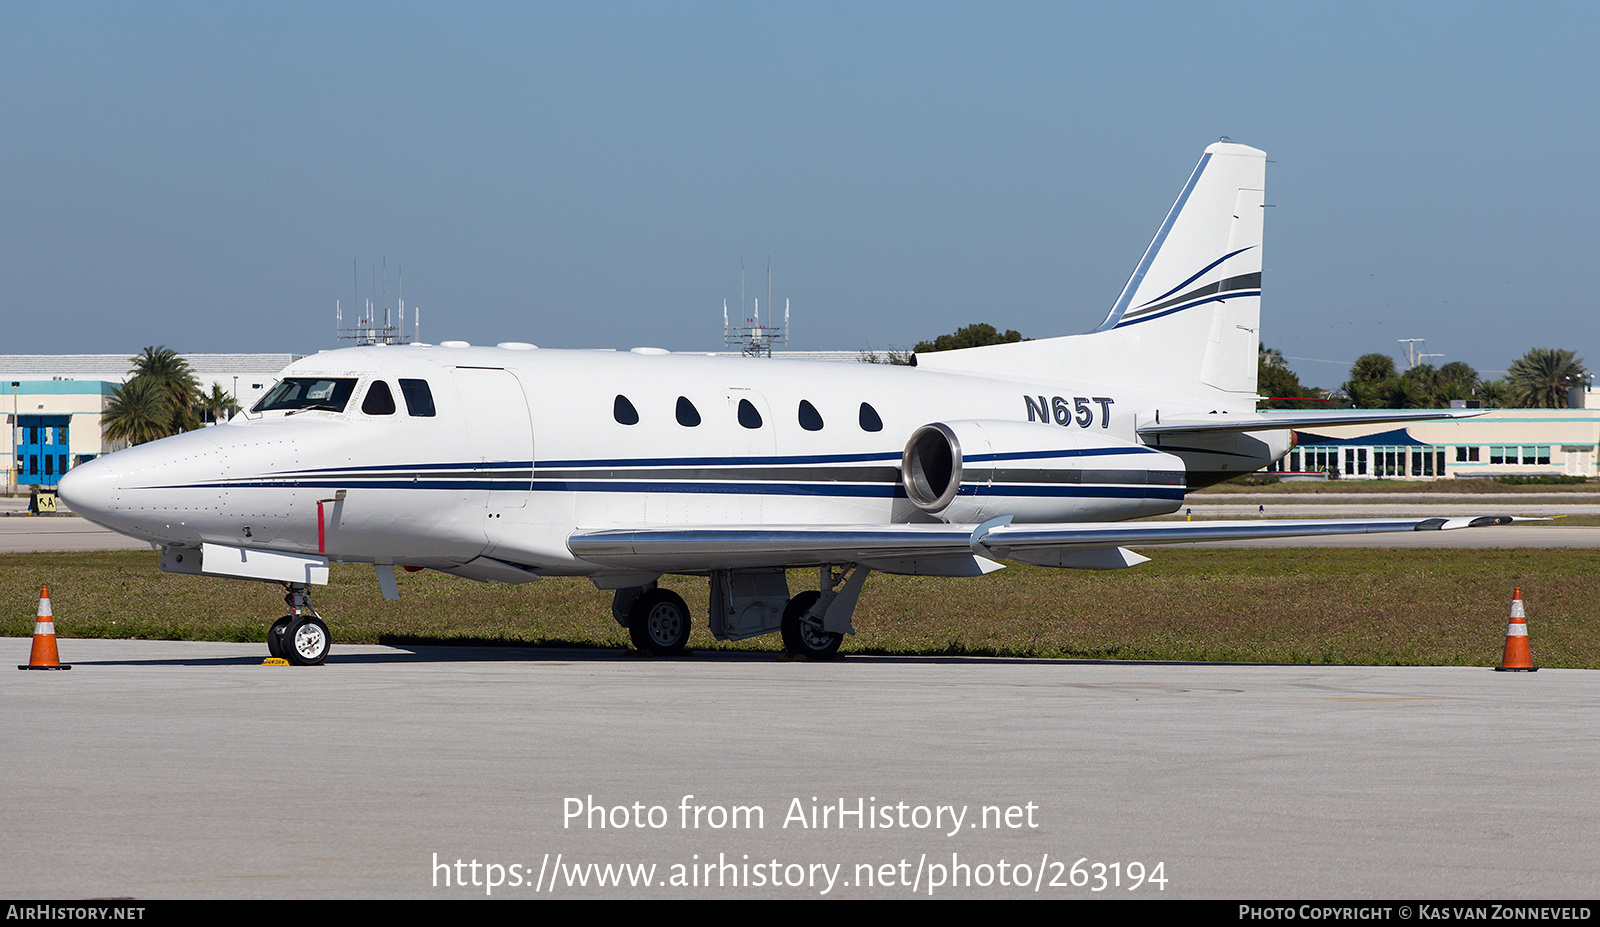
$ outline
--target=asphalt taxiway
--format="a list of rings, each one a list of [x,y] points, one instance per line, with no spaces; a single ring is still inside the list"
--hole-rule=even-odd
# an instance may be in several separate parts
[[[322,668],[262,667],[259,644],[62,640],[69,673],[2,672],[0,882],[15,896],[50,898],[330,898],[761,897],[1324,898],[1399,897],[1505,899],[1593,897],[1600,822],[1592,775],[1600,762],[1600,672],[1563,670],[1511,675],[1486,669],[1101,663],[1020,660],[855,658],[822,664],[780,662],[770,655],[708,654],[658,661],[601,651],[341,646]],[[27,640],[0,640],[21,662]],[[1136,862],[1144,884],[1129,889]]]

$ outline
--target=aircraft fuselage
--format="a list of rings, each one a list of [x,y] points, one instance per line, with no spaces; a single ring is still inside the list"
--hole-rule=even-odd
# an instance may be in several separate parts
[[[1006,514],[1021,522],[1111,521],[1174,511],[1183,500],[1184,462],[1139,442],[1136,425],[1153,417],[1162,399],[1135,389],[1041,379],[1006,381],[890,366],[655,354],[438,346],[391,346],[329,351],[298,361],[282,377],[343,383],[340,410],[319,407],[247,413],[231,423],[116,452],[73,471],[73,506],[92,521],[165,547],[192,548],[208,543],[329,556],[333,559],[445,568],[485,555],[551,575],[599,572],[567,550],[573,529],[679,525],[971,523]],[[930,423],[946,423],[963,457],[953,497],[938,510],[916,504],[901,476],[909,439]],[[418,382],[425,384],[431,410],[410,406]],[[1264,465],[1275,448],[1268,448],[1244,470]]]

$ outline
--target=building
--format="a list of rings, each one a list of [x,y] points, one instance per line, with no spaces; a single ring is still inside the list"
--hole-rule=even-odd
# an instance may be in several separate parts
[[[101,417],[114,392],[131,375],[132,355],[113,355],[0,355],[0,389],[10,395],[0,396],[0,408],[4,408],[4,425],[12,437],[0,461],[5,467],[4,492],[54,485],[68,468],[117,448],[104,438]],[[185,354],[203,393],[218,385],[246,409],[275,381],[277,373],[301,355],[289,354]]]
[[[1313,474],[1356,479],[1396,479],[1487,478],[1506,476],[1567,476],[1600,477],[1600,407],[1559,409],[1501,409],[1461,420],[1332,427],[1298,433],[1298,445],[1267,472],[1290,474]]]

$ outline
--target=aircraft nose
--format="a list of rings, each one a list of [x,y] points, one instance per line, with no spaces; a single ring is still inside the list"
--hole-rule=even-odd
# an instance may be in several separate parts
[[[83,463],[72,468],[60,478],[57,489],[60,497],[74,513],[104,527],[110,527],[108,515],[113,510],[115,497],[123,482],[123,474],[110,455]]]

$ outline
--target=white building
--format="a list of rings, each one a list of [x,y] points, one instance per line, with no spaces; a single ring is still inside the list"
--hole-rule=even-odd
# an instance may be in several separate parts
[[[4,409],[4,427],[11,437],[0,461],[5,467],[4,491],[56,483],[67,468],[114,449],[105,439],[100,418],[115,389],[131,376],[132,355],[0,355],[0,408]],[[217,384],[245,409],[254,403],[276,379],[277,373],[301,355],[285,354],[182,354],[193,370],[202,392],[210,393]]]
[[[1471,419],[1333,427],[1298,432],[1298,446],[1267,472],[1328,474],[1357,479],[1423,479],[1555,475],[1600,477],[1600,408],[1563,409],[1497,409]]]

